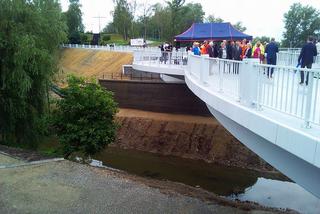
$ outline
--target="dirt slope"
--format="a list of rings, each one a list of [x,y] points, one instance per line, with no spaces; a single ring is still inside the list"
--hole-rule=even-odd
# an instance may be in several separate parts
[[[132,54],[126,53],[111,52],[105,51],[96,50],[74,49],[69,49],[67,48],[62,50],[61,55],[61,59],[60,64],[62,71],[63,69],[64,74],[71,73],[79,75],[86,77],[99,77],[104,74],[111,73],[120,73],[122,70],[122,65],[128,64],[132,64],[133,57]]]
[[[249,168],[261,171],[274,171],[273,168],[244,146],[225,129],[217,120],[212,117],[204,117],[147,112],[129,109],[121,109],[117,116],[118,121],[121,126],[118,130],[117,139],[113,146],[125,149],[132,149],[160,154],[206,161],[207,162],[213,162],[225,165],[236,166],[245,168]]]

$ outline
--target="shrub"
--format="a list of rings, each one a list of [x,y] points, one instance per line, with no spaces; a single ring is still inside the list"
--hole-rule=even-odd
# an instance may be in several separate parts
[[[113,142],[115,138],[117,125],[115,122],[114,118],[117,111],[117,105],[113,98],[113,94],[107,91],[94,81],[87,81],[83,78],[79,78],[71,75],[68,79],[68,87],[61,90],[65,97],[57,102],[57,108],[53,113],[53,123],[54,127],[57,132],[59,140],[62,145],[65,157],[67,157],[74,152],[82,152],[86,156],[94,154],[105,148],[105,146]]]
[[[109,35],[104,35],[102,38],[103,41],[107,41],[111,40],[111,36]]]

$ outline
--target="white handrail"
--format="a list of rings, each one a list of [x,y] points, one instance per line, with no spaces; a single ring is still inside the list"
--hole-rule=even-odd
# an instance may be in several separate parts
[[[261,110],[265,108],[270,109],[304,120],[305,127],[309,127],[313,124],[320,125],[320,93],[320,69],[305,69],[288,66],[280,66],[268,65],[251,62],[246,62],[230,60],[211,58],[204,56],[197,56],[189,54],[187,72],[189,73],[203,85],[207,86],[212,90],[220,93],[228,99],[239,101],[244,105]],[[299,84],[302,75],[305,80],[303,85]]]

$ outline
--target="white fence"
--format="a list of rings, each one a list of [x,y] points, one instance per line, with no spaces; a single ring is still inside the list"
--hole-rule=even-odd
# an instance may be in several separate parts
[[[300,54],[300,52],[296,52],[280,51],[277,55],[277,64],[280,65],[288,66],[292,66],[296,67],[298,63],[298,59]],[[316,67],[320,67],[320,55],[318,55],[314,60],[314,64],[318,66]]]
[[[110,51],[121,52],[125,52],[144,51],[159,51],[159,48],[157,47],[139,47],[127,46],[109,45],[104,46],[94,45],[89,45],[71,44],[63,44],[62,47],[65,48],[77,48],[92,49],[96,49]]]
[[[174,51],[170,52],[162,52],[158,49],[157,51],[146,51],[148,50],[142,51],[134,51],[134,62],[142,64],[150,65],[154,64],[172,66],[182,67],[187,65],[187,56],[188,56],[187,52]]]
[[[208,87],[212,90],[220,93],[227,98],[257,109],[257,110],[270,109],[304,120],[306,127],[308,127],[312,124],[320,125],[320,70],[314,69],[299,69],[294,67],[284,66],[276,66],[266,65],[248,61],[241,61],[225,60],[201,56],[196,56],[189,54],[187,71],[198,80],[202,84]],[[300,84],[302,74],[304,78],[304,84]]]

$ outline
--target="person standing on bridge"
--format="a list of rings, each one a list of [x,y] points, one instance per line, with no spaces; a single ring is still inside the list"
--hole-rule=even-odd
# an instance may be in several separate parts
[[[307,43],[302,47],[298,60],[298,63],[301,64],[301,68],[306,68],[310,69],[312,68],[312,64],[314,61],[314,59],[317,55],[317,49],[314,43],[313,42],[313,37],[310,36],[308,39]],[[308,86],[309,72],[307,72],[306,81],[304,77],[305,71],[300,71],[300,73],[301,79],[300,84],[304,84],[304,81]]]
[[[248,43],[246,46],[246,50],[244,56],[244,58],[251,58],[252,56],[252,47],[251,43]]]
[[[242,52],[241,43],[240,41],[236,41],[236,45],[233,46],[232,55],[233,58],[231,59],[238,61],[242,60],[241,59],[241,56]]]
[[[199,43],[198,42],[194,42],[193,45],[192,51],[194,55],[196,55],[200,56],[201,54],[200,48],[199,47]]]
[[[207,48],[207,52],[209,56],[209,57],[213,58],[214,56],[214,43],[211,41],[208,46]]]
[[[277,63],[277,54],[279,51],[278,46],[275,42],[275,39],[273,38],[271,38],[271,42],[268,44],[267,45],[265,51],[265,55],[267,60],[267,64],[270,65],[276,65]],[[272,78],[273,72],[274,72],[274,68],[273,67],[271,68],[268,67],[268,69],[267,74],[268,78]],[[271,69],[271,74],[270,72]]]

